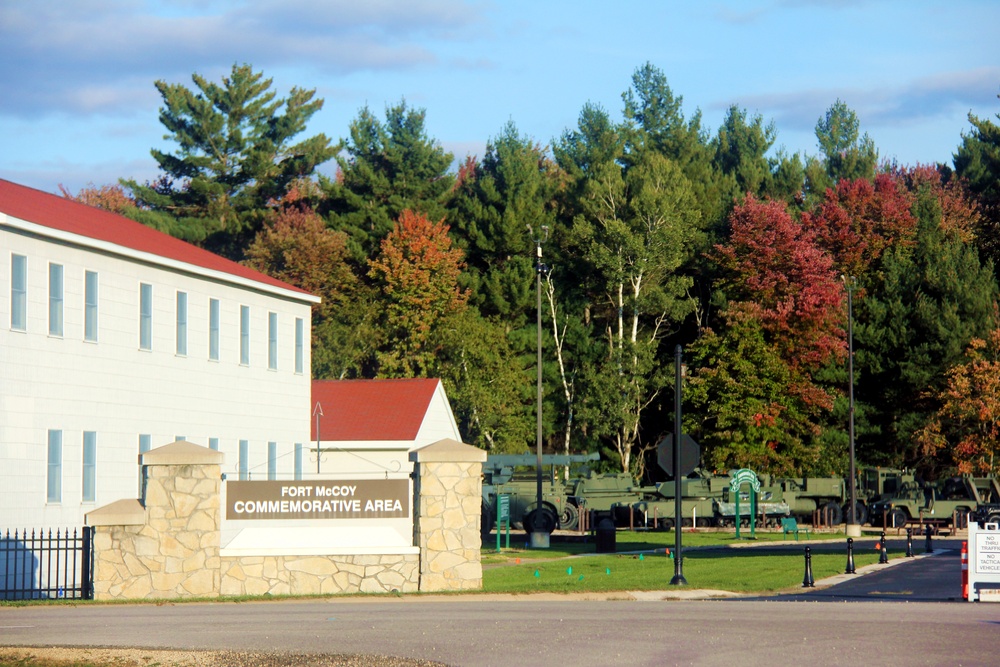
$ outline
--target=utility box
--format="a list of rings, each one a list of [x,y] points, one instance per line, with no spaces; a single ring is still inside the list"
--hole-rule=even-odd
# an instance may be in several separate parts
[[[969,601],[1000,602],[1000,524],[994,523],[980,524],[970,520],[968,527],[968,550],[969,556],[968,571]]]

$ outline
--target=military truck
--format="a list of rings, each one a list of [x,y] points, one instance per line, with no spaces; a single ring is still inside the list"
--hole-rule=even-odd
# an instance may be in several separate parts
[[[487,537],[495,526],[497,518],[497,495],[509,496],[509,519],[512,527],[522,530],[524,517],[537,505],[537,455],[521,454],[517,455],[489,455],[483,469],[481,534]],[[579,518],[576,507],[566,502],[572,486],[559,478],[558,471],[559,467],[579,465],[599,460],[598,452],[584,455],[543,455],[542,504],[550,509],[559,519],[559,528],[569,530],[576,528]],[[577,474],[589,474],[586,470]]]
[[[873,526],[904,527],[911,520],[919,519],[939,521],[949,526],[955,513],[969,513],[981,503],[984,496],[983,492],[996,482],[988,478],[975,478],[966,474],[949,478],[936,483],[919,484],[915,481],[906,481],[894,495],[886,496],[872,504],[870,520]]]
[[[871,506],[880,499],[893,496],[907,483],[915,484],[916,480],[913,470],[883,467],[864,467],[858,471],[855,491],[856,495],[856,518],[859,525],[867,524],[871,511]],[[843,512],[846,519],[848,503],[844,503]]]
[[[1000,523],[1000,481],[994,477],[972,478],[979,481],[976,485],[981,500],[969,515],[969,521],[974,521],[982,525],[988,523]]]

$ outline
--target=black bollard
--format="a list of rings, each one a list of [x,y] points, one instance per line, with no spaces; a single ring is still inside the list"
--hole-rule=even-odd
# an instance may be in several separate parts
[[[880,551],[879,564],[886,564],[889,562],[887,554],[887,550],[884,531],[880,539]]]
[[[811,549],[807,546],[804,551],[805,555],[805,572],[802,587],[814,587],[814,581],[811,562]]]
[[[856,570],[854,561],[853,548],[853,538],[848,537],[847,540],[847,555],[848,553],[847,566],[844,574],[855,574]]]
[[[925,553],[929,554],[933,552],[931,532],[931,527],[929,523],[925,527],[926,538],[925,545]]]
[[[910,558],[914,557],[912,546],[912,531],[911,527],[906,529],[907,536],[907,540],[906,557]]]

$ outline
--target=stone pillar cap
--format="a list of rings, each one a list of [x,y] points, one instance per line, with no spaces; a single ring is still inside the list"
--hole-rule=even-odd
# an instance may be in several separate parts
[[[482,449],[450,439],[444,439],[409,452],[409,460],[415,462],[485,462],[488,454]]]
[[[222,465],[225,456],[218,451],[183,440],[178,440],[172,443],[147,451],[140,456],[141,465],[190,465],[194,464],[211,465]]]
[[[90,526],[105,526],[114,525],[118,526],[131,525],[145,525],[145,510],[138,499],[123,499],[101,507],[85,514],[85,523]]]

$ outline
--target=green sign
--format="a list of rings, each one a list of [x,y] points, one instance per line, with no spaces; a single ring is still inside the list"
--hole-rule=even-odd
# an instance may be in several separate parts
[[[740,525],[741,521],[740,504],[740,495],[739,490],[744,483],[749,484],[751,489],[750,498],[750,512],[749,516],[750,520],[751,538],[755,539],[755,530],[756,496],[760,491],[760,482],[755,472],[750,469],[740,469],[731,473],[730,490],[735,496],[735,530],[736,538],[740,539]]]
[[[510,518],[510,499],[508,495],[501,495],[497,498],[499,502],[498,507],[498,516],[497,518],[498,522],[509,522]]]
[[[730,490],[735,493],[745,483],[749,483],[755,493],[760,493],[760,482],[755,472],[750,469],[740,469],[732,473],[730,484]]]

